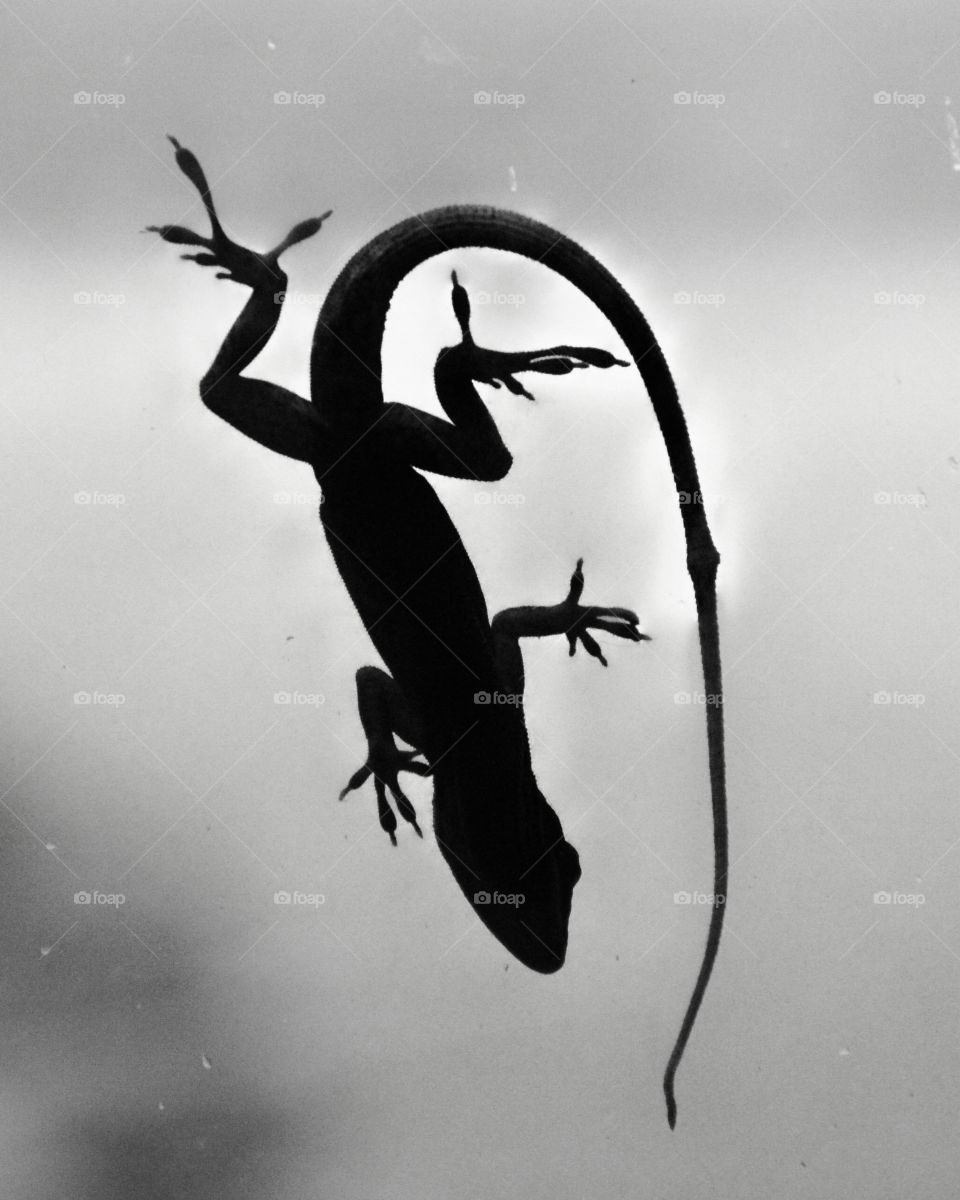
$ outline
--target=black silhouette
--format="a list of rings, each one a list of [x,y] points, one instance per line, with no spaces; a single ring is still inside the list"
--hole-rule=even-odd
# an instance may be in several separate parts
[[[392,294],[407,273],[434,254],[456,248],[485,247],[515,252],[542,262],[576,285],[612,322],[642,375],[663,434],[681,502],[701,493],[684,417],[667,364],[645,319],[615,278],[580,246],[544,224],[508,211],[470,205],[441,208],[404,220],[358,249],[336,279],[322,307],[313,341],[310,402],[274,384],[241,375],[273,334],[288,282],[277,261],[284,250],[317,232],[328,214],[299,224],[267,255],[249,251],[228,239],[216,216],[209,188],[196,157],[172,139],[178,164],[200,192],[213,228],[209,239],[177,226],[149,227],[170,242],[203,247],[204,253],[184,256],[254,290],[199,387],[204,404],[239,430],[274,451],[310,463],[323,489],[322,521],[333,557],[366,629],[391,674],[366,666],[357,673],[358,703],[370,751],[340,796],[373,777],[381,825],[395,845],[397,821],[386,795],[388,788],[401,816],[422,836],[413,807],[399,786],[399,771],[433,775],[436,840],[457,882],[488,929],[525,965],[548,974],[564,964],[572,891],[580,876],[578,853],[566,841],[558,818],[536,786],[522,713],[523,667],[518,638],[561,635],[607,664],[589,628],[640,642],[636,615],[624,608],[581,607],[582,561],[578,562],[566,599],[555,606],[508,609],[489,620],[481,586],[456,529],[421,470],[473,480],[499,480],[513,461],[473,383],[482,382],[533,399],[515,378],[522,372],[565,374],[579,368],[627,365],[601,349],[563,345],[526,353],[503,353],[478,347],[470,336],[468,296],[453,274],[453,306],[463,334],[459,345],[440,351],[434,372],[437,394],[449,422],[407,405],[383,403],[380,345]],[[715,849],[714,900],[705,955],[664,1080],[670,1126],[676,1121],[673,1080],[710,976],[721,935],[728,861],[719,642],[715,582],[718,560],[701,503],[680,503],[695,594],[706,692],[717,701],[706,706]],[[414,749],[398,750],[395,734]]]

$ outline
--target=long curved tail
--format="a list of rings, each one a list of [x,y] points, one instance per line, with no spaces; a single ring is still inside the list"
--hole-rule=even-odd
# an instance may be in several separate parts
[[[725,907],[728,866],[728,844],[721,670],[715,575],[720,558],[710,535],[686,422],[669,368],[654,335],[639,309],[614,276],[581,246],[544,224],[508,210],[475,206],[449,206],[406,219],[371,240],[351,258],[333,284],[321,312],[314,339],[312,372],[320,390],[334,375],[381,376],[380,349],[391,296],[403,277],[427,258],[455,248],[484,247],[513,252],[544,264],[571,282],[605,314],[628,349],[644,381],[665,442],[676,487],[686,541],[688,570],[694,587],[705,690],[708,749],[715,852],[713,905],[703,961],[663,1080],[670,1128],[676,1124],[674,1079],[704,995],[718,951]],[[358,403],[357,420],[366,420],[365,405],[376,402],[369,391]]]

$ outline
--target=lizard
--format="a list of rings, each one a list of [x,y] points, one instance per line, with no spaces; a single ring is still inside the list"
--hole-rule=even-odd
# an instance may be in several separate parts
[[[572,283],[606,315],[640,372],[662,433],[677,491],[696,606],[704,683],[714,846],[714,894],[704,955],[663,1079],[669,1127],[676,1125],[674,1080],[718,955],[726,897],[728,848],[721,672],[716,585],[718,558],[702,504],[698,472],[676,387],[659,344],[642,313],[614,276],[580,245],[541,221],[489,205],[449,205],[404,219],[360,246],[336,277],[320,309],[310,359],[310,401],[278,385],[243,374],[274,332],[288,283],[278,260],[283,251],[316,234],[331,213],[301,222],[271,251],[259,254],[230,240],[219,221],[208,182],[195,155],[171,136],[177,164],[199,193],[212,227],[208,238],[179,225],[147,226],[165,241],[202,250],[181,256],[253,290],[199,385],[206,408],[261,445],[312,467],[322,492],[320,518],[333,559],[374,647],[390,670],[362,666],[356,676],[360,718],[368,743],[368,758],[339,795],[341,799],[373,777],[381,826],[396,846],[397,821],[385,793],[421,838],[416,812],[399,785],[400,771],[432,776],[434,830],[439,849],[479,919],[518,960],[537,972],[554,973],[565,961],[573,890],[581,875],[579,858],[535,780],[522,710],[524,678],[520,638],[561,635],[607,666],[591,628],[636,642],[648,640],[630,609],[580,605],[584,582],[581,558],[560,604],[507,609],[489,620],[480,581],[452,520],[422,471],[483,482],[500,480],[513,460],[475,383],[534,399],[515,376],[528,372],[560,375],[588,367],[628,366],[605,349],[562,345],[531,352],[501,352],[476,346],[470,328],[470,298],[453,271],[452,305],[461,330],[461,343],[439,351],[433,383],[448,421],[406,404],[384,402],[381,378],[381,345],[391,298],[402,279],[423,261],[449,250],[482,247],[518,254],[542,263]],[[412,748],[400,751],[395,736]]]

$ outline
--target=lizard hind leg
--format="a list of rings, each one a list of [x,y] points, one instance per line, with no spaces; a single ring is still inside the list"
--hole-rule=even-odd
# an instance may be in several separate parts
[[[362,726],[368,743],[367,761],[353,774],[338,798],[342,801],[350,791],[360,788],[372,775],[377,802],[379,823],[393,845],[397,845],[396,836],[397,820],[387,796],[388,789],[397,810],[422,839],[422,834],[414,807],[400,787],[399,772],[404,771],[421,776],[430,775],[431,768],[417,747],[420,743],[419,723],[399,687],[390,675],[377,667],[367,666],[359,668],[356,676],[358,708]],[[410,750],[399,750],[394,739],[395,734],[415,748]]]

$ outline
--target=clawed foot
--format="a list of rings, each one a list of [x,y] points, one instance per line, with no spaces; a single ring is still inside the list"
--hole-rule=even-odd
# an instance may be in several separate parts
[[[205,267],[220,267],[216,278],[232,280],[255,289],[275,292],[285,290],[287,279],[278,262],[279,256],[287,249],[317,233],[325,219],[331,215],[330,210],[320,217],[301,222],[270,252],[263,254],[247,249],[231,241],[224,232],[216,213],[210,189],[203,171],[194,154],[168,135],[175,148],[177,165],[198,190],[211,222],[211,237],[203,237],[184,227],[175,225],[149,226],[143,232],[154,232],[170,243],[204,247],[204,253],[180,255],[184,258]]]
[[[579,602],[584,588],[583,558],[577,561],[576,569],[571,577],[569,592],[561,607],[566,609],[571,622],[566,626],[565,633],[569,646],[569,656],[574,656],[578,640],[591,656],[598,659],[604,667],[609,666],[600,646],[587,631],[591,628],[606,631],[618,637],[637,642],[652,639],[638,630],[639,617],[632,610],[616,607],[581,606]]]
[[[452,304],[462,333],[462,344],[454,349],[468,357],[471,380],[498,388],[502,385],[513,394],[523,396],[530,400],[535,398],[515,378],[515,374],[529,371],[555,375],[569,374],[574,370],[592,366],[602,368],[630,365],[609,352],[598,348],[561,345],[543,350],[527,352],[501,352],[478,347],[474,342],[469,328],[470,306],[468,295],[453,272]]]
[[[339,795],[341,802],[350,791],[360,788],[372,774],[378,805],[378,813],[380,825],[390,838],[392,845],[397,846],[396,836],[397,820],[385,794],[388,787],[399,812],[421,838],[423,837],[413,805],[401,790],[398,778],[400,771],[405,771],[421,776],[428,776],[432,769],[426,762],[414,761],[422,756],[419,750],[403,751],[394,746],[370,747],[368,760],[350,779]]]

